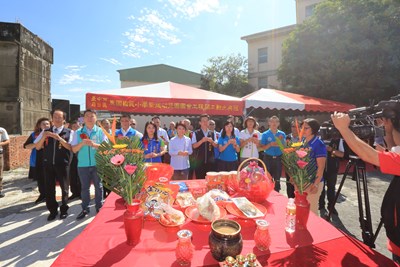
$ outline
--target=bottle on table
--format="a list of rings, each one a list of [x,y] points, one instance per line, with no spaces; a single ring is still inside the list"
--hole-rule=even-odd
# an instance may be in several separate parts
[[[296,207],[293,198],[289,198],[289,200],[286,209],[286,220],[285,229],[287,233],[291,233],[290,234],[295,232],[296,216]]]
[[[260,220],[256,220],[256,226],[257,226],[256,230],[254,234],[254,240],[257,248],[261,251],[268,251],[270,247],[271,243],[271,237],[269,231],[269,224],[266,220],[258,219]]]
[[[177,263],[181,266],[189,266],[193,257],[194,249],[194,247],[191,241],[192,236],[192,232],[188,230],[181,230],[177,233],[178,239],[178,243],[175,251],[176,255]]]

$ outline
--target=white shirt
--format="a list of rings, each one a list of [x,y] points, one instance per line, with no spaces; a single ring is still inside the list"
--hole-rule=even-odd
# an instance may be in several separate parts
[[[64,126],[58,127],[58,128],[54,126],[53,127],[53,132],[58,134],[63,130]],[[42,130],[38,137],[35,139],[34,144],[38,143],[42,138],[43,136],[43,134],[45,130]],[[66,140],[70,145],[73,139],[74,131],[71,130],[71,134],[70,135],[69,140]]]
[[[157,135],[158,137],[163,139],[165,143],[169,143],[169,141],[170,141],[168,136],[167,131],[166,132],[163,128],[159,127],[157,133]]]
[[[0,142],[3,142],[9,140],[9,137],[7,132],[4,128],[0,127]],[[0,153],[4,152],[3,151],[3,149],[0,145]]]
[[[258,158],[259,156],[257,145],[253,142],[248,142],[242,149],[241,147],[240,156],[242,158],[247,158],[254,157]],[[244,129],[246,130],[242,130],[239,135],[239,139],[244,140],[246,140],[250,138],[255,134],[257,135],[258,140],[261,140],[261,133],[257,130],[254,129],[252,133],[249,132],[248,129]]]
[[[190,166],[189,160],[189,156],[186,156],[178,155],[179,150],[180,151],[184,152],[186,151],[191,155],[193,151],[191,141],[189,137],[184,136],[180,139],[177,135],[170,140],[169,147],[169,153],[171,157],[171,161],[170,164],[174,169],[175,170],[184,170],[189,168]]]

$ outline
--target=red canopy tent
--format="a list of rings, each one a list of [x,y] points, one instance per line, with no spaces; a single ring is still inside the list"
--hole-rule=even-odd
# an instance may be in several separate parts
[[[171,82],[161,83],[103,91],[86,94],[86,108],[90,109],[121,112],[126,112],[146,114],[172,114],[193,115],[205,113],[212,115],[243,115],[244,101],[240,98],[234,97]]]
[[[255,108],[285,110],[296,110],[310,112],[332,112],[337,111],[346,112],[350,109],[355,108],[355,106],[350,104],[344,103],[328,100],[297,94],[287,92],[273,89],[261,89],[241,98],[245,101],[245,108]]]

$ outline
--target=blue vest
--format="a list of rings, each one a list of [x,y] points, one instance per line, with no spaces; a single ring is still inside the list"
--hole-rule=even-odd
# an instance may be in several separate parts
[[[37,151],[34,147],[31,151],[30,160],[30,166],[32,167],[36,167],[36,157]],[[31,134],[32,138],[32,144],[36,138],[35,136],[35,132],[34,132]]]
[[[96,166],[95,154],[97,153],[97,149],[94,148],[90,146],[82,146],[82,148],[78,151],[77,155],[78,159],[78,167],[89,167]],[[102,142],[104,138],[104,134],[100,128],[95,125],[92,130],[90,134],[90,137],[85,126],[77,131],[77,136],[78,144],[82,142],[83,139],[82,139],[81,135],[84,134],[91,140],[98,144],[102,143]]]

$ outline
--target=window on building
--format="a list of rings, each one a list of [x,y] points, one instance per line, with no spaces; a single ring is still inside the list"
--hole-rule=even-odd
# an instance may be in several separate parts
[[[258,89],[264,88],[268,88],[268,76],[264,76],[266,77],[259,77],[258,80]]]
[[[316,4],[314,4],[312,5],[306,6],[305,10],[306,12],[305,11],[305,16],[306,18],[312,16],[313,13],[315,8]]]
[[[262,48],[258,49],[258,64],[265,63],[269,62],[268,61],[268,48],[266,47],[264,48]]]

